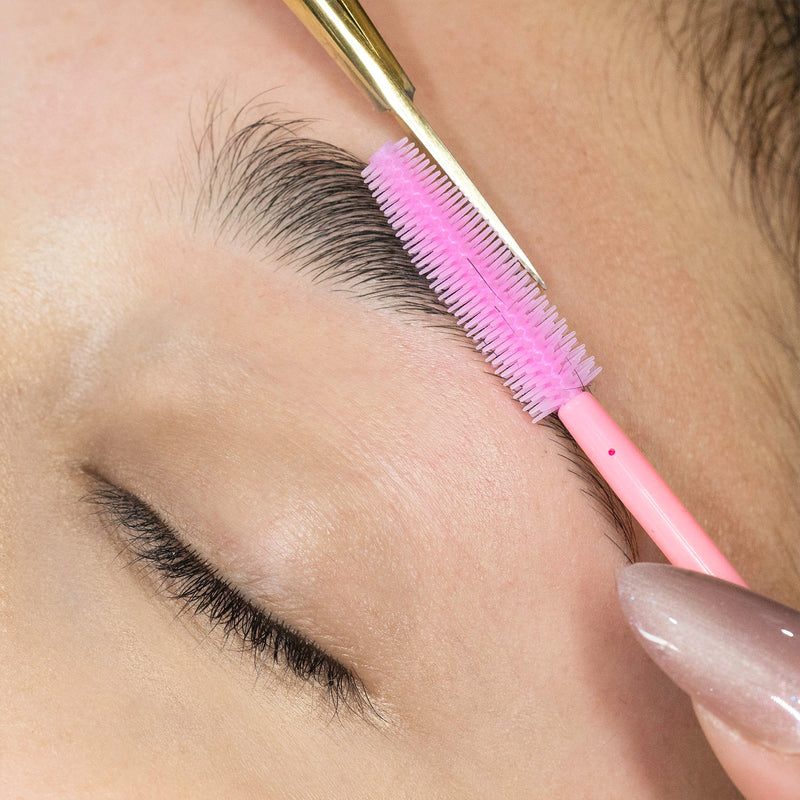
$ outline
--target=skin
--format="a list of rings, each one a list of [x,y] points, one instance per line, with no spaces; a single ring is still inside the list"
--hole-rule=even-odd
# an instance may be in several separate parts
[[[704,732],[720,762],[747,800],[789,800],[796,795],[800,782],[800,756],[777,752],[743,737],[741,733],[721,721],[698,704],[694,707]]]
[[[279,2],[64,3],[54,8],[22,0],[4,3],[0,207],[0,594],[3,634],[0,638],[0,782],[6,796],[165,797],[731,797],[735,793],[709,750],[687,700],[639,650],[616,605],[615,573],[625,562],[610,524],[597,512],[545,428],[533,427],[476,355],[430,326],[274,268],[186,224],[168,190],[179,182],[179,152],[191,150],[189,118],[223,83],[231,110],[263,92],[294,115],[315,118],[306,132],[366,157],[399,132],[389,116],[377,114]],[[541,270],[552,298],[605,368],[594,390],[756,590],[792,605],[800,598],[796,545],[794,412],[800,396],[792,347],[799,341],[794,289],[724,171],[731,155],[724,140],[704,141],[690,77],[676,71],[654,20],[626,4],[519,3],[387,2],[367,8],[419,88],[420,106]],[[381,717],[331,711],[319,690],[243,656],[156,592],[152,579],[119,556],[120,542],[82,498],[90,488],[86,463],[150,502],[207,558],[254,600],[296,627],[361,677]]]

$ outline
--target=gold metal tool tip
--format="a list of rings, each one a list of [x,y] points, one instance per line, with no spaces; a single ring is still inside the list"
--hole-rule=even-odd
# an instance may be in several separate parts
[[[470,203],[476,208],[502,241],[541,287],[545,288],[544,282],[528,258],[435,132],[413,104],[414,86],[360,5],[356,0],[283,0],[351,78],[368,94],[379,109],[392,111]]]

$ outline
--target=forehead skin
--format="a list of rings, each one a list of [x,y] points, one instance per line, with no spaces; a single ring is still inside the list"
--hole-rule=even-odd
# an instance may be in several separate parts
[[[307,132],[365,157],[398,132],[387,115],[377,115],[278,2],[61,4],[58,11],[24,2],[5,4],[0,183],[0,355],[0,516],[5,619],[0,690],[8,719],[0,728],[7,789],[27,795],[45,788],[86,796],[176,796],[374,797],[729,796],[682,695],[664,681],[631,639],[616,607],[614,575],[625,560],[545,430],[533,427],[467,348],[430,327],[359,302],[192,230],[181,213],[179,154],[191,152],[190,113],[221,87],[231,111],[261,92],[293,114],[316,119]],[[654,25],[621,7],[584,11],[543,3],[421,3],[384,3],[369,9],[418,86],[420,104],[542,271],[553,299],[606,369],[595,389],[753,586],[786,602],[798,602],[797,563],[786,557],[786,530],[798,530],[784,465],[795,451],[769,385],[797,382],[775,338],[798,341],[782,278],[750,219],[736,208],[711,170],[685,87],[679,87]],[[74,466],[88,463],[159,506],[204,555],[362,677],[384,717],[380,723],[328,712],[313,695],[221,650],[121,563],[106,533],[78,501],[86,489]],[[752,381],[756,363],[768,378]]]

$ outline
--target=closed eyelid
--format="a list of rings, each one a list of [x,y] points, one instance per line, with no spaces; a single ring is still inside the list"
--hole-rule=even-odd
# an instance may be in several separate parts
[[[180,604],[180,610],[205,618],[206,626],[221,633],[224,645],[236,642],[238,651],[252,653],[256,670],[260,673],[265,666],[276,666],[292,673],[298,679],[321,687],[335,715],[344,707],[366,719],[380,718],[360,678],[351,670],[326,653],[307,636],[251,602],[207,561],[181,540],[178,534],[149,506],[133,494],[116,486],[90,470],[86,470],[95,485],[83,499],[96,507],[99,514],[120,531],[124,549],[131,555],[130,564],[144,565],[154,578],[160,594]]]

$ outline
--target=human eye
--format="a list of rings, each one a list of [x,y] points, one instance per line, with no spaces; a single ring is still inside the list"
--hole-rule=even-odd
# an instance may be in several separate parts
[[[122,544],[122,550],[130,556],[128,566],[142,566],[159,594],[177,606],[178,613],[192,613],[210,630],[221,634],[222,646],[252,655],[255,668],[260,673],[263,668],[283,669],[296,679],[320,689],[336,715],[343,707],[360,713],[375,712],[362,682],[354,672],[326,653],[307,636],[256,605],[204,558],[182,540],[180,534],[163,519],[151,506],[131,492],[93,475],[94,485],[84,499],[95,507],[106,526],[117,534]]]

